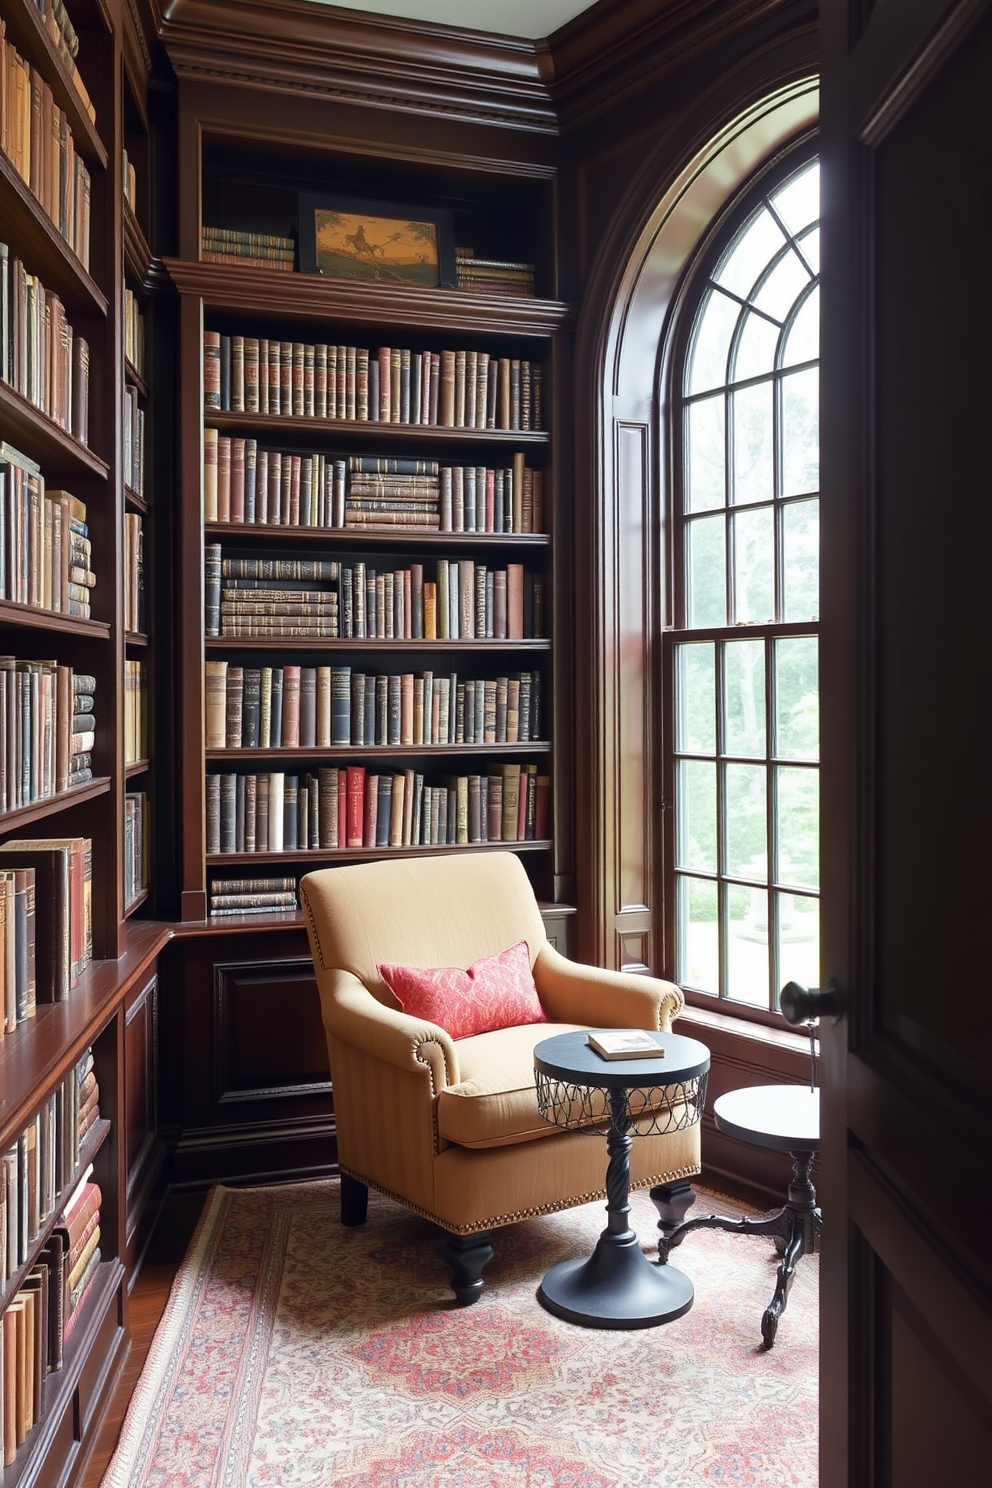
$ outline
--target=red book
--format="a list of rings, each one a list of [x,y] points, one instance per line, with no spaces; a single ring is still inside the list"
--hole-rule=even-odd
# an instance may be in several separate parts
[[[300,701],[301,669],[299,665],[288,664],[283,667],[282,746],[297,747],[300,741]]]
[[[346,784],[346,845],[350,848],[363,846],[365,779],[365,766],[348,766],[346,772],[347,777]]]
[[[338,825],[337,844],[340,848],[347,844],[348,815],[348,772],[346,768],[340,768],[338,772]]]

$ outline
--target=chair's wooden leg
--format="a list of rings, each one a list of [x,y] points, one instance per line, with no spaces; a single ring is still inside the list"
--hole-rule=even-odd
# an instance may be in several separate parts
[[[494,1254],[491,1232],[481,1232],[464,1236],[449,1235],[445,1248],[445,1256],[452,1268],[452,1287],[459,1305],[466,1306],[476,1302],[484,1289],[484,1283],[481,1273]]]
[[[367,1220],[368,1186],[346,1173],[342,1173],[340,1179],[341,1186],[340,1191],[341,1221],[343,1225],[351,1227],[363,1225]]]

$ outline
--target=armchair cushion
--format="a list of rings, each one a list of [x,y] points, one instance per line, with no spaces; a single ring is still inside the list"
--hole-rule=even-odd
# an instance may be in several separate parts
[[[456,1040],[514,1026],[530,1025],[548,1021],[539,999],[530,966],[528,942],[521,941],[505,950],[477,959],[466,971],[456,967],[423,968],[379,963],[377,970],[406,1014],[436,1024]]]
[[[460,1081],[441,1091],[437,1104],[438,1133],[442,1141],[469,1148],[490,1148],[556,1136],[559,1131],[538,1112],[534,1078],[534,1046],[543,1038],[575,1030],[572,1024],[550,1024],[538,1032],[526,1026],[509,1027],[465,1039],[458,1045]]]

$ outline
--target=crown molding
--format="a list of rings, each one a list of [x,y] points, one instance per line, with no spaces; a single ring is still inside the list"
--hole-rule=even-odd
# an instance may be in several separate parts
[[[695,58],[789,9],[815,12],[815,5],[797,4],[797,0],[598,0],[597,4],[554,33],[547,42],[553,73],[548,86],[562,132],[574,130],[635,94],[651,86]]]
[[[395,110],[445,116],[455,120],[554,134],[559,128],[547,85],[553,68],[545,43],[311,4],[298,0],[226,0],[166,0],[159,33],[179,78],[314,96]]]

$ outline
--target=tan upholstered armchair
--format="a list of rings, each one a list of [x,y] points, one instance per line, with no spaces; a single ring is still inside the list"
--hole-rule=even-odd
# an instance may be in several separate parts
[[[533,890],[519,859],[508,851],[401,859],[321,870],[304,877],[301,887],[329,1050],[342,1181],[342,1222],[357,1225],[365,1220],[368,1184],[402,1202],[449,1232],[447,1251],[458,1301],[473,1302],[482,1290],[481,1270],[492,1255],[491,1231],[505,1224],[604,1197],[605,1154],[602,1142],[586,1134],[559,1130],[545,1122],[536,1108],[533,1046],[554,1033],[595,1026],[668,1030],[684,1001],[678,987],[654,978],[610,972],[571,962],[549,945]],[[538,994],[550,1022],[490,1031],[455,1041],[438,1026],[403,1013],[377,971],[378,964],[464,968],[525,939]],[[639,1137],[631,1153],[631,1187],[650,1186],[665,1231],[679,1221],[693,1198],[689,1179],[699,1172],[699,1124],[684,1131]]]

